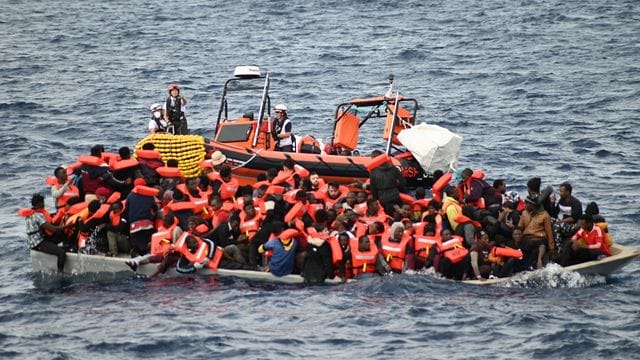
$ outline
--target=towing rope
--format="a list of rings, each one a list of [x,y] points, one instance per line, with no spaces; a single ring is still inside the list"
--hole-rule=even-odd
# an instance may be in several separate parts
[[[178,160],[178,166],[182,174],[186,178],[190,178],[199,176],[203,170],[199,165],[205,158],[206,153],[204,139],[201,135],[176,135],[165,133],[151,134],[139,141],[135,148],[136,150],[141,149],[144,144],[149,143],[154,143],[155,150],[159,151],[162,157],[162,161],[166,164],[168,160],[173,159]]]
[[[243,167],[247,165],[249,163],[256,157],[257,157],[262,150],[265,150],[263,149],[259,149],[254,153],[252,157],[251,157],[246,161],[232,168],[232,171]]]

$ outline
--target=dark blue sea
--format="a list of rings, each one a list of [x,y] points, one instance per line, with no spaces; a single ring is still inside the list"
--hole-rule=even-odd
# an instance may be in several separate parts
[[[110,281],[74,281],[67,279],[43,279],[32,274],[23,222],[16,209],[28,206],[31,193],[49,191],[42,179],[60,164],[69,164],[96,143],[112,150],[133,145],[147,133],[148,105],[165,100],[167,84],[178,81],[189,100],[189,126],[200,135],[211,136],[223,84],[237,65],[257,65],[273,74],[271,101],[287,103],[296,133],[327,136],[336,105],[350,98],[385,94],[389,72],[396,76],[401,94],[418,99],[421,105],[419,120],[446,127],[464,137],[459,166],[484,169],[489,179],[504,178],[510,189],[524,192],[527,179],[542,176],[543,186],[572,182],[575,196],[584,203],[595,200],[608,220],[616,243],[640,247],[640,3],[636,1],[353,1],[105,1],[4,1],[0,27],[0,154],[0,284],[0,358],[38,359],[219,358],[352,358],[446,359],[455,358],[640,359],[640,261],[632,263],[610,278],[584,277],[555,268],[546,269],[544,276],[503,287],[480,287],[455,283],[420,274],[373,279],[336,287],[279,286],[232,279],[182,277],[169,279]],[[366,146],[376,148],[378,139],[369,137]]]

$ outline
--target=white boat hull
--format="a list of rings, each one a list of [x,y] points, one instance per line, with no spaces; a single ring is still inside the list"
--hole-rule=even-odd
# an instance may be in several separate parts
[[[138,276],[148,276],[156,271],[158,264],[150,264],[140,265],[135,273],[125,262],[127,258],[108,257],[95,255],[89,255],[73,253],[67,253],[67,256],[64,268],[64,274],[67,275],[84,277],[89,276],[101,279],[121,279],[132,278]],[[194,275],[212,275],[243,278],[252,280],[292,284],[299,284],[304,283],[304,279],[299,275],[288,275],[279,277],[267,272],[244,270],[239,270],[219,269],[215,272],[209,269],[204,268],[197,271]],[[32,250],[31,253],[33,272],[38,273],[50,273],[52,274],[57,272],[56,257],[52,255]],[[170,268],[161,276],[185,276],[176,271],[175,268]],[[336,279],[327,279],[325,283],[341,283]]]
[[[124,279],[139,276],[150,276],[156,269],[159,264],[147,264],[139,266],[137,272],[133,272],[125,263],[126,258],[119,258],[71,253],[67,253],[67,257],[64,268],[64,275],[85,276],[92,276],[102,279]],[[583,274],[608,276],[615,272],[640,255],[640,249],[630,248],[614,244],[611,248],[612,256],[601,260],[587,262],[567,267],[565,269]],[[290,275],[279,277],[275,276],[268,272],[220,269],[215,272],[205,268],[197,271],[196,275],[212,275],[243,278],[254,280],[280,283],[299,284],[305,282],[300,275]],[[36,273],[57,273],[56,256],[32,250],[31,254],[33,270]],[[512,277],[482,280],[469,280],[464,283],[482,285],[491,285],[510,281]],[[162,276],[181,276],[175,269],[171,268]],[[326,283],[341,283],[336,279],[327,279]],[[517,277],[524,273],[518,273]]]
[[[583,275],[592,275],[609,276],[639,256],[640,256],[640,249],[631,248],[616,244],[614,244],[610,249],[612,256],[599,260],[590,261],[566,267],[563,269],[576,272]],[[490,285],[508,282],[514,278],[512,277],[508,277],[506,278],[502,278],[482,280],[471,280],[463,281],[466,283],[480,285]],[[519,273],[514,276],[521,276],[525,273]]]

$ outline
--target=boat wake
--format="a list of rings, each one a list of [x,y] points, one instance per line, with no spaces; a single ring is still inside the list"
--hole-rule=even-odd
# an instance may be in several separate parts
[[[599,285],[606,284],[606,277],[599,275],[583,275],[577,272],[568,270],[557,264],[551,263],[539,270],[517,274],[508,280],[496,285],[501,287],[540,288],[585,288]]]
[[[584,275],[577,272],[568,270],[557,264],[551,263],[539,270],[525,272],[519,273],[510,278],[506,279],[487,280],[486,282],[478,283],[473,284],[483,284],[511,288],[584,288],[606,284],[606,277],[599,275]],[[407,271],[405,274],[409,275],[431,277],[437,279],[446,279],[431,268],[430,269],[417,271]]]

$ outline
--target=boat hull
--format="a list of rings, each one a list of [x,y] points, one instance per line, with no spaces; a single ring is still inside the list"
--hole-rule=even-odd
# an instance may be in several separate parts
[[[612,256],[599,260],[590,261],[566,267],[563,269],[576,272],[583,275],[598,275],[607,277],[614,273],[639,256],[640,256],[640,249],[631,248],[616,244],[614,244],[610,249]],[[509,282],[514,277],[509,277],[503,278],[481,280],[470,280],[464,281],[465,283],[479,285],[491,285]],[[519,273],[514,276],[520,276],[524,273]]]
[[[74,276],[91,276],[101,279],[120,279],[133,278],[139,276],[149,276],[155,271],[158,264],[147,264],[139,266],[137,272],[133,272],[125,263],[128,258],[119,258],[72,253],[68,253],[64,269],[64,274]],[[609,276],[636,258],[640,255],[640,249],[629,248],[619,245],[611,246],[612,256],[601,260],[587,262],[567,267],[567,270],[574,271],[584,275],[594,275]],[[243,270],[218,269],[216,272],[206,268],[197,271],[196,275],[211,275],[242,278],[259,281],[292,284],[299,284],[304,283],[304,279],[298,275],[290,275],[278,277],[266,272]],[[31,254],[33,271],[37,273],[56,273],[57,269],[55,256],[32,250]],[[513,277],[483,280],[469,280],[464,283],[479,285],[490,285],[509,282]],[[172,268],[161,276],[184,276]],[[325,283],[334,284],[340,283],[339,279],[327,279]]]
[[[128,258],[109,257],[74,253],[67,253],[63,275],[85,277],[89,276],[98,279],[123,279],[149,276],[156,271],[158,264],[150,264],[140,265],[135,273],[126,263]],[[219,269],[215,271],[205,268],[197,271],[194,275],[234,277],[260,281],[289,284],[302,284],[305,280],[299,275],[288,275],[279,277],[267,272],[244,270]],[[53,274],[57,273],[56,256],[32,250],[31,254],[33,271],[36,273]],[[173,267],[160,276],[186,276],[177,272]],[[325,283],[334,284],[341,283],[339,279],[327,279]]]
[[[341,184],[347,185],[368,180],[370,174],[365,165],[372,159],[367,156],[347,156],[281,152],[269,150],[254,150],[243,147],[213,141],[209,144],[213,149],[221,151],[227,157],[226,164],[234,168],[233,173],[242,185],[252,184],[260,173],[264,173],[271,168],[281,169],[283,160],[290,158],[295,162],[311,172],[315,172],[326,181],[336,181]],[[414,188],[418,186],[430,188],[433,182],[431,177],[426,176],[410,153],[394,155],[394,162],[400,169],[407,182],[407,187]]]

